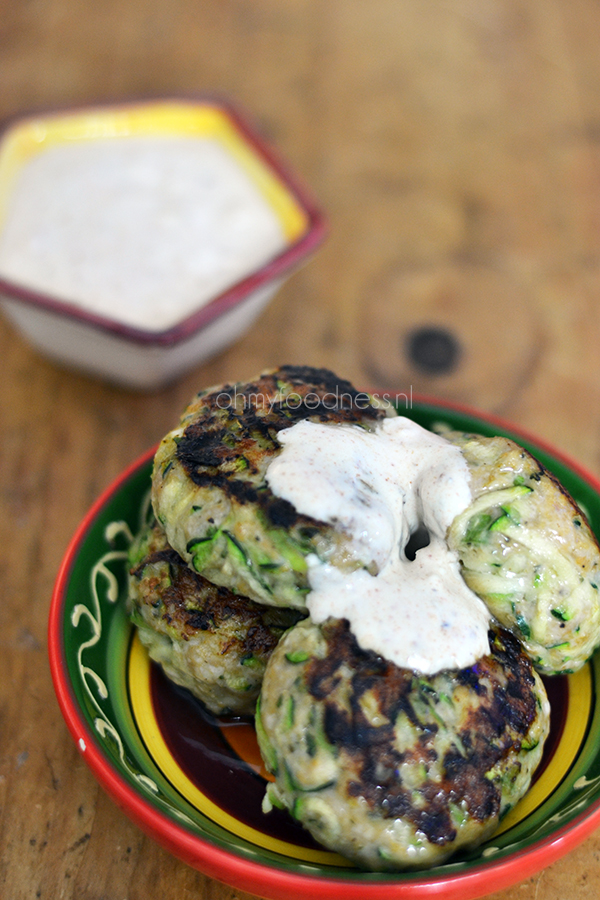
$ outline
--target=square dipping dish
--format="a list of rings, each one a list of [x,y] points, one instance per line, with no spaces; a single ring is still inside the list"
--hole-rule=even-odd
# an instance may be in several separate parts
[[[285,280],[321,242],[326,231],[322,213],[240,113],[224,100],[182,98],[102,105],[19,117],[6,122],[0,135],[0,303],[7,316],[31,344],[59,363],[134,389],[156,389],[221,351],[243,334]]]

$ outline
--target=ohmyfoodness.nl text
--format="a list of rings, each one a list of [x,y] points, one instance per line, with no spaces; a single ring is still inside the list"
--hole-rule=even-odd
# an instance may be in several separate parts
[[[386,393],[347,392],[335,390],[320,395],[315,392],[309,392],[304,395],[292,391],[283,398],[259,392],[253,393],[243,393],[223,391],[216,396],[216,406],[221,409],[239,409],[252,408],[257,409],[272,408],[276,405],[282,404],[292,410],[301,408],[310,409],[328,409],[333,410],[354,408],[361,411],[372,405],[373,398],[383,404],[412,409],[413,401],[412,385],[408,392]]]

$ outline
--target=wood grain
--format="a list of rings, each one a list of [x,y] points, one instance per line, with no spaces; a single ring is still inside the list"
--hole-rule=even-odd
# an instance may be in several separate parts
[[[594,0],[206,0],[103,0],[0,0],[0,115],[104,99],[213,91],[229,95],[247,109],[267,138],[320,199],[330,219],[330,237],[314,259],[287,283],[256,325],[232,348],[160,392],[134,394],[56,367],[33,351],[3,318],[0,322],[0,545],[3,554],[0,605],[0,894],[10,900],[160,899],[252,900],[186,867],[145,837],[100,790],[72,744],[55,702],[47,664],[46,623],[52,586],[65,546],[87,507],[122,469],[166,432],[191,394],[206,384],[252,376],[264,367],[282,362],[328,365],[364,387],[431,393],[496,412],[550,441],[600,475],[600,64],[597,47],[600,8]],[[493,895],[497,900],[589,900],[600,892],[600,833],[595,833],[577,849],[530,880]],[[458,366],[446,375],[423,372],[406,358],[406,340],[415,329],[433,324],[450,330],[462,348]]]

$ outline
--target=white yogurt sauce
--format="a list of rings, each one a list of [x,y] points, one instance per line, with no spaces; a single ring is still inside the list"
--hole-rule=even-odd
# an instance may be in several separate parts
[[[398,665],[429,674],[448,668],[463,668],[489,652],[488,630],[490,616],[484,603],[463,582],[457,557],[447,548],[445,536],[450,523],[471,503],[468,468],[460,449],[404,417],[384,419],[373,433],[356,426],[300,422],[278,434],[283,450],[267,468],[267,481],[275,494],[291,502],[298,512],[328,523],[348,534],[357,558],[375,567],[376,575],[363,568],[348,573],[312,555],[308,558],[310,591],[306,604],[314,622],[322,622],[330,616],[348,619],[359,646],[377,652]],[[417,551],[415,559],[410,561],[404,552],[410,536],[423,524],[431,537],[429,545]]]
[[[259,190],[224,146],[210,138],[178,136],[143,136],[61,144],[45,149],[24,165],[9,200],[0,240],[0,271],[5,278],[134,327],[157,331],[169,328],[263,264],[285,247],[286,239],[278,217]]]

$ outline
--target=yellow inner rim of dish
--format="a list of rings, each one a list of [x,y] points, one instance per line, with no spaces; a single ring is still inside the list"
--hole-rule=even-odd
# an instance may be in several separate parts
[[[224,109],[216,105],[197,103],[158,102],[130,106],[102,107],[35,117],[18,122],[4,135],[0,157],[0,220],[3,216],[12,185],[20,170],[31,158],[58,144],[77,141],[102,140],[135,136],[173,136],[210,138],[219,142],[232,154],[263,195],[279,218],[286,237],[291,245],[307,231],[308,218],[303,208],[274,171],[257,155],[254,149]]]
[[[253,844],[288,857],[317,864],[348,867],[350,863],[339,855],[331,852],[314,850],[286,842],[254,829],[225,811],[207,797],[188,777],[175,760],[163,738],[153,708],[150,686],[150,659],[136,635],[132,643],[129,661],[129,683],[133,714],[139,730],[151,757],[163,774],[182,796],[201,813],[224,829]]]
[[[306,848],[274,838],[249,826],[226,812],[208,798],[188,777],[175,760],[163,738],[152,704],[150,685],[150,658],[135,634],[130,653],[128,676],[133,713],[140,733],[152,758],[163,774],[185,799],[199,811],[222,828],[251,843],[280,854],[300,860],[324,865],[345,866],[351,865],[338,854]],[[493,837],[498,836],[516,825],[537,809],[558,786],[569,770],[578,752],[586,732],[592,696],[591,670],[588,664],[575,674],[568,676],[568,702],[567,713],[561,738],[549,763],[540,777],[521,801],[505,818]]]
[[[592,683],[590,667],[586,665],[576,673],[568,676],[568,698],[567,713],[561,738],[549,763],[542,774],[516,807],[507,814],[493,837],[498,836],[516,825],[536,810],[556,788],[568,772],[580,748],[586,732],[592,700]]]

